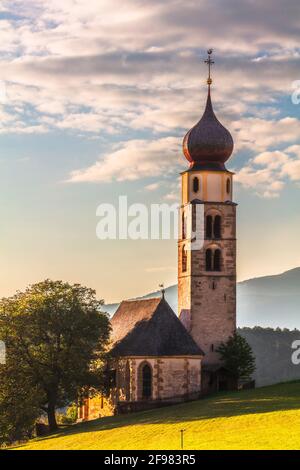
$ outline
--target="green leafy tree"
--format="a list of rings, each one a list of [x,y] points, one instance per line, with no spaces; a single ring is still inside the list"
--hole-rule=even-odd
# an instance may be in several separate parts
[[[18,378],[18,383],[21,391],[23,386],[30,390],[35,391],[34,395],[38,397],[38,405],[40,409],[47,413],[50,430],[55,430],[57,426],[55,411],[59,407],[65,406],[76,399],[78,393],[81,388],[91,386],[99,388],[103,385],[102,365],[110,334],[110,324],[107,314],[100,312],[103,302],[96,299],[95,291],[77,284],[73,285],[59,281],[48,280],[31,286],[24,292],[20,292],[10,298],[2,299],[0,303],[0,337],[6,344],[10,375],[5,374],[8,381],[11,376]],[[6,385],[0,384],[1,389]]]
[[[0,444],[10,444],[17,441],[21,441],[31,437],[34,429],[34,424],[40,413],[38,402],[39,397],[37,387],[33,387],[20,372],[16,370],[15,366],[11,363],[4,365],[0,365]]]
[[[251,347],[243,337],[236,332],[234,335],[230,337],[226,343],[222,343],[217,350],[220,355],[225,367],[231,375],[237,379],[242,379],[246,380],[249,379],[255,370],[255,359]]]

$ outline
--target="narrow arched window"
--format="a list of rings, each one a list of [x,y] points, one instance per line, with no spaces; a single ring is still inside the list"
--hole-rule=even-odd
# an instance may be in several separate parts
[[[126,401],[130,401],[130,366],[129,361],[126,362],[125,373],[125,395]]]
[[[182,251],[182,272],[186,272],[187,268],[187,252],[184,245],[183,244]]]
[[[227,178],[226,185],[226,190],[228,195],[230,194],[231,188],[231,183],[230,178]]]
[[[206,271],[212,271],[212,251],[211,249],[207,249],[206,252],[205,257],[206,255]]]
[[[211,239],[212,237],[213,219],[211,215],[210,215],[209,214],[206,218],[206,237],[207,239]]]
[[[199,191],[199,179],[198,177],[194,177],[193,180],[193,192],[196,193]]]
[[[220,249],[216,249],[214,253],[213,268],[214,271],[221,271],[221,251]]]
[[[197,219],[196,221],[197,213],[197,206],[194,202],[194,204],[192,204],[192,231],[194,236],[196,231],[197,225]]]
[[[143,367],[142,372],[142,398],[145,399],[150,399],[152,395],[152,372],[151,367],[147,364],[146,363]]]
[[[221,217],[220,215],[216,215],[214,219],[213,230],[214,234],[214,238],[216,239],[220,239],[221,237]]]
[[[185,239],[186,237],[186,217],[184,211],[182,214],[182,239]]]

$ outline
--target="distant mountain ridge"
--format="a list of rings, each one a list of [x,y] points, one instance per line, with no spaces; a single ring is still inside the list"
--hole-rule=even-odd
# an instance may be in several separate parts
[[[300,329],[300,266],[277,275],[266,276],[255,278],[237,283],[237,323],[239,327],[252,327],[256,326],[278,328]],[[165,298],[176,313],[178,309],[177,296],[177,285],[173,285],[165,289]],[[115,312],[119,303],[105,305],[105,310],[111,315]],[[160,291],[156,291],[139,298],[152,298],[161,295]]]

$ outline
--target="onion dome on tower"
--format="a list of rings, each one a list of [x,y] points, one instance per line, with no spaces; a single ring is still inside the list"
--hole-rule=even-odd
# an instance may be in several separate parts
[[[218,120],[214,113],[211,100],[211,87],[212,81],[210,73],[211,71],[211,65],[215,62],[211,59],[212,49],[208,49],[208,59],[204,62],[208,64],[209,74],[207,82],[208,86],[208,93],[206,105],[204,113],[202,117],[196,125],[190,130],[186,134],[183,141],[183,151],[185,156],[190,163],[190,168],[201,170],[226,170],[225,163],[229,158],[233,150],[233,140],[230,133]]]

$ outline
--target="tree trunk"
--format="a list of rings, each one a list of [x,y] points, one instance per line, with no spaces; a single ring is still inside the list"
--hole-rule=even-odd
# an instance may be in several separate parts
[[[57,430],[58,428],[56,420],[55,410],[56,408],[56,399],[57,393],[52,390],[47,393],[48,397],[48,402],[47,411],[48,419],[49,429],[51,432]]]
[[[50,403],[49,402],[47,411],[48,419],[49,429],[51,432],[57,430],[58,428],[56,420],[55,409],[55,408],[54,404]]]

